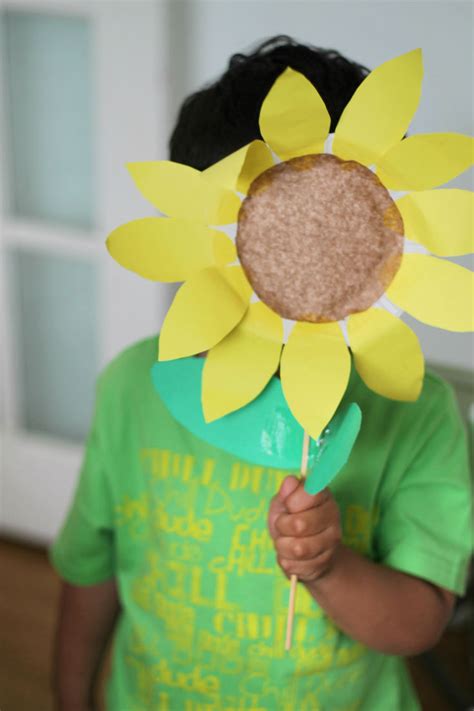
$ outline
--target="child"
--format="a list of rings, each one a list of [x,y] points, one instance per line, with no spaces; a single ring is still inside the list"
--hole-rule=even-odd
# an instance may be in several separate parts
[[[113,670],[108,689],[108,708],[112,711],[180,710],[195,711],[358,709],[369,711],[408,711],[419,708],[401,657],[419,653],[435,644],[449,620],[456,594],[463,593],[471,548],[469,479],[464,435],[451,391],[439,378],[429,373],[417,403],[392,402],[368,390],[353,369],[345,399],[361,405],[364,425],[349,462],[330,487],[314,497],[307,494],[296,477],[275,469],[253,466],[199,439],[174,419],[152,386],[150,369],[157,355],[156,338],[128,348],[99,378],[96,411],[77,492],[69,515],[52,551],[52,560],[64,581],[57,637],[56,696],[60,711],[83,711],[92,708],[92,684],[107,639],[115,626]],[[236,55],[220,81],[185,100],[171,140],[171,159],[202,170],[257,137],[260,104],[278,75],[288,66],[303,73],[317,87],[331,115],[333,132],[342,110],[368,71],[333,52],[302,46],[285,37],[272,39],[248,56]],[[300,578],[292,652],[283,651],[289,585],[285,576],[295,574]],[[176,399],[187,397],[176,382]]]

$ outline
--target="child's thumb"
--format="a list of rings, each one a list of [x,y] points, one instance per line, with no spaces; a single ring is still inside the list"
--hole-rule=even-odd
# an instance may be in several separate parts
[[[275,524],[276,520],[281,513],[287,512],[285,500],[297,487],[299,483],[298,479],[293,476],[288,476],[283,481],[277,494],[272,498],[268,513],[268,525],[271,537],[275,540],[278,536]]]
[[[296,490],[300,482],[298,478],[292,475],[293,476],[287,476],[283,481],[281,485],[278,493],[278,497],[282,502]]]

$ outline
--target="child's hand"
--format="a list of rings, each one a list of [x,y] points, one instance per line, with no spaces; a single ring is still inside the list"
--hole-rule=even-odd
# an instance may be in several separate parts
[[[295,574],[299,580],[306,582],[313,581],[325,575],[329,571],[342,538],[339,516],[339,509],[330,491],[326,488],[315,496],[307,494],[304,490],[304,482],[290,475],[282,482],[279,492],[271,501],[268,518],[269,530],[275,546],[278,562],[284,573],[288,576]]]

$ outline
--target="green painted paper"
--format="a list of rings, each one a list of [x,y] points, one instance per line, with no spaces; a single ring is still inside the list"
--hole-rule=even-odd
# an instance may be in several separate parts
[[[308,464],[308,471],[304,488],[306,492],[314,495],[326,487],[347,462],[361,427],[362,413],[357,403],[350,403],[339,410],[329,423],[324,432],[315,443],[316,454]]]
[[[152,380],[156,390],[174,418],[194,435],[212,445],[248,462],[262,466],[300,472],[303,437],[303,429],[291,413],[283,394],[280,380],[274,376],[259,397],[245,407],[210,423],[205,422],[202,411],[201,398],[201,383],[204,358],[186,358],[156,362],[152,368]],[[333,418],[326,429],[326,435],[323,442],[311,440],[308,459],[308,477],[305,487],[315,493],[327,485],[347,461],[360,425],[360,408],[355,404],[351,404]]]

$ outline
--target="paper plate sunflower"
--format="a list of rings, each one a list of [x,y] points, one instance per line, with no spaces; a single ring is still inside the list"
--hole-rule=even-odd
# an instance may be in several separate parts
[[[382,64],[367,76],[345,108],[334,134],[329,135],[330,117],[318,92],[303,75],[288,68],[277,79],[263,102],[260,114],[261,141],[254,141],[202,172],[170,161],[133,163],[128,167],[138,189],[164,216],[144,218],[119,227],[108,237],[108,250],[120,264],[146,278],[166,282],[184,281],[168,312],[161,331],[159,360],[170,360],[208,351],[202,382],[202,400],[205,419],[210,422],[246,405],[260,394],[280,365],[282,388],[293,415],[313,438],[317,438],[336,410],[346,388],[351,368],[350,346],[358,372],[369,388],[390,399],[415,400],[423,381],[424,361],[417,337],[399,318],[403,310],[428,325],[454,331],[472,330],[473,273],[443,258],[470,253],[474,194],[459,189],[432,190],[466,170],[473,162],[473,138],[455,133],[434,133],[404,137],[419,101],[422,77],[422,53],[418,49]]]

